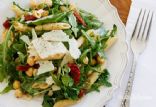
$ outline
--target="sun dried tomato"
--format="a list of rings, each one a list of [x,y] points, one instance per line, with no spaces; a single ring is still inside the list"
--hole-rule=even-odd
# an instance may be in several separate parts
[[[20,65],[16,67],[16,70],[19,71],[27,71],[30,67],[28,64],[26,65]]]
[[[10,20],[8,18],[3,24],[4,28],[9,29],[11,25]]]
[[[81,23],[85,28],[87,26],[85,22],[77,10],[74,10],[74,15],[79,23]]]
[[[70,71],[69,75],[73,78],[75,84],[78,84],[80,80],[80,70],[76,64],[68,64],[68,67],[70,67]]]
[[[37,19],[35,16],[31,15],[26,15],[24,16],[26,21],[32,21]]]
[[[38,64],[34,64],[36,65],[31,66],[27,64],[25,65],[20,65],[16,67],[16,70],[19,71],[26,71],[31,67],[35,68],[36,69],[37,69],[41,66]]]
[[[86,93],[86,90],[85,89],[81,89],[78,95],[79,98],[83,97]]]
[[[36,69],[37,69],[41,66],[39,64],[35,64],[32,66]]]

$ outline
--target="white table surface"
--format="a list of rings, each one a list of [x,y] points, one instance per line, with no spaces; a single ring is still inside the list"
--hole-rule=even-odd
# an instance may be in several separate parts
[[[131,100],[130,107],[156,107],[156,103],[155,105],[156,99],[156,0],[133,0],[128,20],[126,27],[127,33],[127,40],[129,44],[129,39],[131,35],[134,28],[134,25],[136,21],[137,17],[138,10],[141,8],[144,8],[149,9],[155,12],[151,29],[150,34],[150,38],[146,48],[144,52],[140,57],[138,61],[134,83],[133,87]],[[125,74],[121,83],[121,87],[115,92],[112,100],[110,100],[106,107],[120,107],[121,101],[122,97],[123,99],[124,90],[125,90],[128,79],[128,77],[130,70],[132,56],[131,55],[129,50],[129,60],[128,65],[125,71]]]

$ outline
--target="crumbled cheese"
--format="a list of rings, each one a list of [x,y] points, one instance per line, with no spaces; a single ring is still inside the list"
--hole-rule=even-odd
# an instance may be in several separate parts
[[[36,50],[32,44],[31,42],[30,45],[29,44],[28,49],[29,57],[34,56],[38,56],[38,54]]]
[[[74,59],[78,59],[80,57],[81,53],[81,52],[78,47],[77,41],[73,38],[69,40],[69,51],[71,55]]]
[[[34,40],[33,39],[32,43],[38,54],[42,59],[48,58],[50,56],[62,53],[65,54],[67,51],[66,47],[64,46],[62,42],[49,42],[41,38],[38,38]]]
[[[24,35],[19,38],[28,45],[30,44],[30,40],[28,36]]]
[[[46,83],[49,85],[51,85],[55,83],[52,77],[53,76],[48,76],[50,77],[46,78]]]
[[[60,41],[65,42],[69,40],[69,36],[61,30],[52,30],[52,31],[45,33],[42,35],[43,39],[49,41]]]
[[[52,89],[53,91],[57,91],[61,89],[60,87],[56,85],[52,85]]]
[[[39,61],[37,62],[40,66],[38,70],[37,75],[39,75],[50,71],[54,70],[54,64],[53,66],[52,61]]]

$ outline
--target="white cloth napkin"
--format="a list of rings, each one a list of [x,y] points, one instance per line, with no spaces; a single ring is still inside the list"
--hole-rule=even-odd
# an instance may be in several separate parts
[[[144,52],[140,57],[138,61],[134,83],[133,87],[131,100],[130,107],[156,107],[155,103],[156,99],[156,84],[155,86],[156,80],[156,0],[133,0],[131,7],[130,12],[127,23],[126,27],[127,33],[127,40],[129,43],[130,36],[131,36],[137,19],[138,11],[140,8],[144,8],[149,9],[155,12],[152,25],[150,34],[150,38],[148,42],[147,47]],[[124,91],[127,84],[128,77],[130,70],[132,56],[129,50],[129,62],[127,68],[125,72],[125,76],[124,76],[121,84],[121,88],[117,90],[113,97],[113,99],[108,103],[107,107],[120,107],[121,101],[121,100],[123,97]]]

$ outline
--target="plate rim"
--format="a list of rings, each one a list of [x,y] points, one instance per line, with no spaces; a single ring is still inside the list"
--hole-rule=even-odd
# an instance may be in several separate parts
[[[126,48],[125,46],[126,50],[125,57],[126,63],[124,67],[123,68],[121,75],[121,77],[117,82],[118,85],[116,87],[112,87],[111,93],[112,91],[111,95],[110,93],[108,97],[107,95],[107,100],[106,98],[105,102],[103,102],[97,105],[97,107],[102,107],[106,104],[112,99],[115,92],[116,90],[117,92],[117,89],[121,88],[122,79],[123,79],[126,69],[126,68],[128,64],[128,50],[129,46],[128,48],[128,43],[126,39],[127,31],[126,33],[126,28],[119,15],[116,7],[112,5],[113,4],[109,1],[111,0],[97,0],[105,3],[107,3],[102,5],[105,5],[106,8],[110,8],[114,16],[116,16],[116,20],[118,20],[118,22],[123,29],[124,37],[124,41]]]

